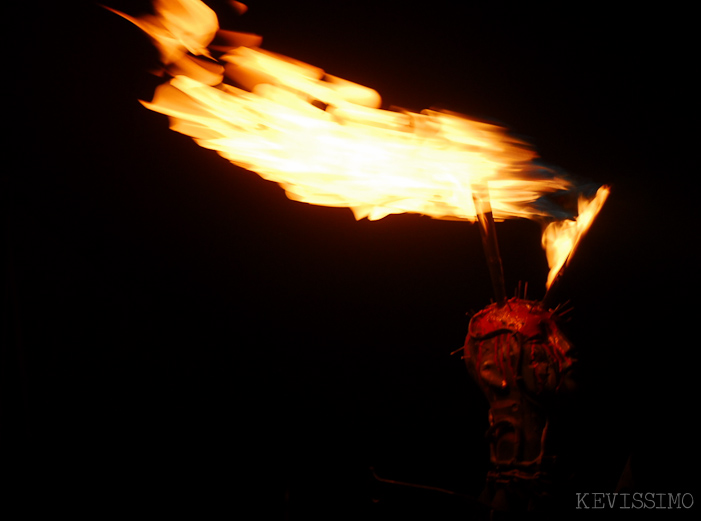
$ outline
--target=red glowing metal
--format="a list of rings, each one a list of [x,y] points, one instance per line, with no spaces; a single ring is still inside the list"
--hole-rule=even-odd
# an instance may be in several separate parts
[[[557,392],[566,380],[566,374],[573,364],[572,346],[561,331],[557,323],[559,316],[558,310],[545,309],[540,302],[513,298],[502,304],[495,303],[478,312],[471,320],[465,346],[465,357],[479,383],[488,387],[503,389],[520,381],[530,385],[530,391],[538,393]]]

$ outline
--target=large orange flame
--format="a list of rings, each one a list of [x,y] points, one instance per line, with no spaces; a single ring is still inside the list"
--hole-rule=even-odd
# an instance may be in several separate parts
[[[503,128],[445,111],[425,110],[420,113],[380,109],[381,99],[376,90],[327,74],[319,68],[262,49],[260,36],[219,30],[216,14],[198,0],[154,0],[155,15],[136,18],[120,13],[151,36],[172,79],[158,88],[152,102],[142,102],[147,108],[170,116],[172,129],[192,137],[199,145],[215,150],[230,161],[281,185],[290,199],[313,204],[351,208],[356,218],[380,219],[390,214],[412,212],[442,219],[476,220],[477,216],[472,194],[473,187],[488,187],[492,211],[497,220],[517,217],[535,219],[549,217],[533,203],[545,194],[573,188],[570,181],[534,163],[536,152],[525,143],[509,136]],[[572,253],[579,237],[592,222],[606,195],[599,195],[594,206],[582,199],[579,219],[549,226],[543,242],[551,268],[548,285]],[[227,44],[211,45],[215,35]],[[245,7],[233,2],[241,13]]]

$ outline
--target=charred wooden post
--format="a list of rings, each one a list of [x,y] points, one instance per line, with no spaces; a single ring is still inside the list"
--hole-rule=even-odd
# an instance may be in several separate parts
[[[479,385],[490,405],[487,436],[490,446],[492,468],[488,474],[483,499],[496,511],[520,511],[539,510],[552,494],[557,473],[556,456],[553,446],[552,425],[563,399],[574,389],[572,370],[576,362],[572,346],[557,326],[557,311],[546,310],[538,302],[512,298],[502,304],[494,303],[476,314],[471,320],[464,350],[464,357],[469,372]]]

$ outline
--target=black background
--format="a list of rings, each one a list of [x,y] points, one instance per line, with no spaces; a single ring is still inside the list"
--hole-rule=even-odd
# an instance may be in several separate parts
[[[263,519],[394,518],[429,508],[432,518],[462,518],[470,507],[450,496],[379,484],[370,474],[478,495],[487,468],[486,403],[453,351],[462,345],[469,320],[465,313],[490,303],[491,289],[477,226],[410,215],[356,222],[349,211],[289,202],[281,189],[169,130],[167,119],[140,106],[161,80],[148,73],[159,65],[156,50],[137,28],[92,2],[48,6],[30,2],[13,19],[8,46],[15,96],[8,100],[10,153],[2,183],[7,187],[2,367],[4,444],[22,463],[16,480],[28,494],[25,505],[106,512],[139,504],[153,512],[214,509],[234,516],[252,505]],[[637,490],[644,492],[692,492],[684,471],[692,465],[694,404],[697,224],[692,201],[698,185],[683,141],[693,136],[690,40],[684,13],[660,8],[612,9],[579,2],[556,7],[441,1],[419,4],[386,0],[368,3],[259,1],[241,18],[216,1],[222,27],[262,34],[263,46],[379,90],[385,104],[417,110],[435,105],[501,123],[533,141],[545,161],[612,188],[612,195],[556,292],[575,307],[566,332],[582,352],[582,387],[569,444],[578,459],[576,491],[612,491],[627,458],[632,452]],[[508,288],[528,280],[531,298],[542,298],[547,268],[536,223],[511,220],[497,225]],[[150,2],[116,1],[109,5],[135,15],[148,11]]]

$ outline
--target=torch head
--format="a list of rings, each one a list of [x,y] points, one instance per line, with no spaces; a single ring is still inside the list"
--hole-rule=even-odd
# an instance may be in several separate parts
[[[487,432],[493,468],[488,474],[485,495],[496,509],[510,508],[531,509],[530,499],[540,501],[550,494],[549,483],[558,482],[546,477],[557,471],[557,437],[558,427],[553,427],[553,421],[557,424],[562,398],[574,387],[571,373],[575,362],[572,346],[558,327],[556,311],[545,309],[541,303],[514,298],[501,303],[494,303],[476,314],[471,320],[464,350],[467,368],[489,401],[489,427]],[[512,506],[524,501],[527,497],[529,505]]]
[[[546,402],[558,395],[569,390],[574,386],[571,376],[576,361],[572,345],[559,328],[557,312],[546,309],[538,302],[513,298],[502,304],[495,303],[482,310],[471,319],[465,346],[465,358],[468,369],[491,402],[514,392],[525,393],[538,400]]]

